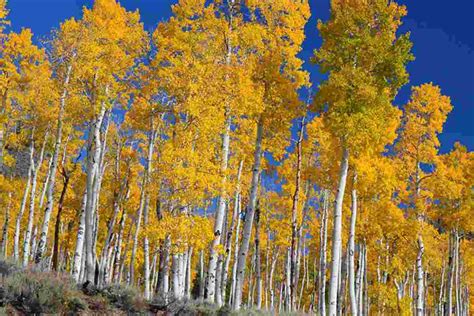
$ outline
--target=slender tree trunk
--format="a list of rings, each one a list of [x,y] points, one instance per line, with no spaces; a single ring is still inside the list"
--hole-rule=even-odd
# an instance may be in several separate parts
[[[354,175],[353,187],[352,192],[352,199],[351,218],[349,238],[348,257],[349,255],[349,289],[351,308],[351,313],[353,316],[357,316],[358,312],[356,301],[355,280],[355,234],[356,230],[357,208],[357,192],[355,188],[356,180],[356,175]]]
[[[215,285],[215,304],[219,307],[223,306],[222,295],[222,280],[223,262],[223,258],[221,254],[219,254],[218,257],[216,272]]]
[[[257,299],[257,309],[261,309],[262,297],[262,288],[261,265],[261,261],[260,238],[260,209],[258,206],[255,213],[255,267],[256,277]]]
[[[336,316],[337,312],[338,296],[338,287],[340,275],[339,276],[340,266],[339,268],[342,246],[342,211],[343,201],[346,184],[348,169],[349,151],[344,147],[341,163],[341,167],[339,179],[339,185],[334,208],[334,223],[332,244],[331,272],[329,298],[329,316]]]
[[[234,247],[235,248],[234,255],[234,259],[232,272],[231,289],[229,297],[229,306],[233,306],[233,303],[235,299],[236,286],[237,266],[239,254],[239,238],[240,234],[241,214],[241,198],[240,194],[236,196],[237,200],[236,201],[238,209],[237,223],[236,228]]]
[[[283,294],[284,290],[284,282],[280,282],[279,300],[278,305],[278,312],[281,312],[282,308],[283,301],[284,297],[283,298],[284,292]]]
[[[33,175],[35,167],[34,156],[34,130],[31,135],[30,147],[29,164],[28,174],[27,179],[19,212],[17,216],[14,234],[14,259],[17,263],[20,259],[19,253],[21,221],[23,217],[32,183],[31,179]]]
[[[114,190],[113,197],[113,212],[111,217],[108,222],[107,227],[107,232],[101,254],[100,259],[100,265],[102,271],[104,268],[108,249],[117,247],[111,247],[112,238],[116,221],[119,214],[123,195],[128,185],[128,177],[125,181],[122,179],[120,166],[121,154],[121,144],[120,139],[117,148],[117,152],[115,156],[115,161],[114,180],[117,185],[118,183],[118,188]],[[114,243],[117,244],[118,240]],[[103,273],[105,274],[105,270]]]
[[[48,167],[47,171],[46,176],[44,179],[40,197],[39,202],[38,204],[39,208],[42,208],[44,204],[44,200],[46,195],[48,185],[50,177],[51,170],[52,164],[52,158],[50,158],[48,163]]]
[[[145,202],[146,188],[145,189],[146,183],[146,176],[144,173],[143,178],[140,199],[140,204],[137,213],[135,226],[135,230],[133,240],[132,250],[130,260],[129,266],[129,270],[128,285],[133,285],[135,281],[135,274],[134,276],[136,254],[138,247],[138,242],[139,232],[143,215],[143,211]]]
[[[81,269],[82,260],[84,244],[85,220],[85,210],[87,198],[87,192],[84,192],[83,199],[80,211],[79,218],[79,222],[76,240],[76,245],[74,255],[72,272],[72,276],[76,282],[79,282]]]
[[[8,192],[8,200],[7,205],[5,209],[4,226],[3,224],[2,235],[2,240],[0,250],[0,254],[3,258],[7,258],[8,252],[7,254],[8,242],[8,232],[10,216],[10,211],[12,199],[12,192]]]
[[[125,225],[126,218],[126,214],[125,210],[122,210],[122,214],[119,225],[119,230],[117,238],[117,241],[115,245],[115,255],[114,262],[113,275],[112,282],[118,284],[116,283],[120,283],[120,263],[122,259],[121,256],[122,246],[122,242]]]
[[[367,264],[367,246],[365,242],[364,244],[364,268],[363,273],[364,287],[363,296],[364,294],[363,306],[358,310],[362,311],[363,309],[365,316],[368,316],[370,308],[369,303],[370,303],[368,293],[368,278],[367,269],[368,271]]]
[[[299,196],[300,189],[301,175],[302,153],[302,143],[304,124],[304,118],[301,123],[301,127],[299,133],[299,138],[297,144],[297,161],[295,185],[295,190],[293,195],[292,208],[291,215],[292,213],[292,223],[291,248],[291,268],[290,287],[289,291],[290,299],[290,310],[294,311],[296,307],[297,293],[297,278],[298,280],[297,271],[297,241],[298,225],[297,221]]]
[[[39,157],[37,165],[33,167],[33,176],[31,188],[30,201],[30,206],[28,220],[27,228],[24,241],[23,248],[23,266],[26,267],[28,263],[30,256],[30,249],[31,235],[33,228],[35,205],[36,190],[38,174],[43,162],[45,149],[47,140],[47,134],[46,134],[41,148]]]
[[[326,315],[326,272],[327,250],[328,212],[329,206],[329,201],[330,195],[329,190],[324,190],[323,197],[323,205],[321,217],[320,238],[320,245],[319,280],[319,284],[318,303],[319,307],[318,309],[321,315]]]
[[[447,291],[447,305],[445,311],[448,316],[451,315],[452,311],[453,300],[452,299],[452,291],[454,280],[454,231],[452,231],[449,238],[449,255],[448,262]]]
[[[225,302],[226,300],[226,296],[227,280],[232,254],[232,237],[235,225],[238,220],[239,214],[239,207],[240,185],[241,176],[243,165],[243,160],[241,160],[239,166],[237,177],[237,186],[234,199],[234,206],[231,223],[227,231],[226,244],[226,251],[225,253],[226,257],[224,266],[223,270],[222,283],[222,301]]]
[[[345,312],[345,308],[346,290],[348,278],[348,259],[347,252],[346,252],[342,255],[341,260],[341,275],[340,286],[338,295],[339,299],[338,304],[338,315],[343,315]]]
[[[287,249],[286,265],[285,278],[285,307],[287,311],[291,311],[291,294],[290,290],[291,284],[291,250],[289,246]]]
[[[200,253],[199,264],[200,271],[199,269],[199,298],[198,296],[199,301],[203,301],[204,300],[205,290],[205,284],[206,282],[204,262],[204,253],[201,249]]]
[[[461,308],[461,292],[460,271],[460,261],[459,256],[460,258],[459,249],[459,241],[460,241],[457,229],[455,231],[454,250],[455,252],[454,259],[455,278],[454,276],[455,285],[456,307],[455,313],[456,311],[456,315],[462,315]]]
[[[97,227],[94,223],[94,210],[97,204],[97,199],[98,181],[100,171],[99,169],[101,141],[100,136],[100,129],[105,113],[105,106],[103,103],[100,112],[93,122],[89,134],[87,164],[87,184],[87,199],[85,213],[85,249],[86,261],[85,272],[86,270],[85,279],[86,282],[95,283],[95,272],[94,227]]]
[[[359,260],[358,279],[358,283],[356,287],[357,292],[356,294],[357,302],[358,306],[357,309],[360,314],[363,314],[363,304],[364,280],[365,258],[365,245],[360,243],[359,248]]]
[[[147,160],[146,170],[145,199],[144,210],[143,208],[144,225],[146,228],[149,223],[149,213],[150,195],[150,191],[149,184],[151,175],[153,171],[152,163],[153,159],[154,148],[157,135],[157,130],[153,119],[152,118],[150,123],[151,129],[149,139],[148,153]],[[144,292],[144,296],[147,300],[151,299],[152,294],[150,280],[150,262],[149,245],[148,235],[145,231],[143,243],[144,251],[144,285],[145,289]]]
[[[273,278],[279,253],[278,252],[273,256],[270,272],[269,281],[270,301],[270,309],[273,313],[274,309],[274,304],[275,296],[273,284]]]
[[[303,257],[303,276],[300,289],[298,300],[297,310],[301,311],[301,305],[303,293],[305,286],[307,272],[307,268],[306,261]],[[299,252],[303,252],[304,250],[303,250]],[[304,235],[303,238],[304,240]],[[303,248],[304,249],[304,245]]]
[[[227,111],[226,114],[222,148],[221,173],[222,178],[220,195],[218,201],[218,206],[215,217],[214,234],[214,238],[210,250],[207,278],[206,287],[206,300],[210,303],[214,303],[215,299],[216,279],[216,273],[218,257],[217,249],[221,242],[226,206],[226,193],[225,188],[227,180],[226,174],[228,165],[228,159],[230,143],[230,133],[231,117]]]
[[[221,237],[227,201],[227,194],[225,189],[227,180],[226,172],[227,172],[230,143],[230,135],[232,119],[228,103],[225,106],[224,129],[222,137],[222,148],[221,165],[220,170],[222,179],[219,198],[218,199],[218,206],[215,217],[214,232],[214,238],[210,250],[208,269],[205,295],[208,302],[213,303],[216,299],[216,273],[218,257],[217,248],[221,242]],[[226,52],[226,64],[228,67],[231,63],[232,51],[231,34],[233,30],[233,8],[234,0],[227,1],[228,8],[228,33],[225,37],[227,51]],[[218,305],[222,303],[221,293],[218,293]]]
[[[63,128],[63,119],[64,115],[69,82],[72,69],[72,65],[70,63],[67,67],[66,73],[63,85],[63,92],[60,98],[59,111],[57,124],[55,145],[51,163],[51,168],[49,176],[49,181],[47,191],[47,202],[44,214],[41,232],[35,256],[35,263],[39,264],[42,260],[45,253],[51,215],[53,209],[54,199],[55,183],[58,164],[60,149],[61,151]]]
[[[70,177],[64,169],[63,166],[63,175],[64,179],[63,186],[58,204],[58,210],[56,218],[54,237],[53,252],[52,260],[53,270],[58,271],[59,259],[59,238],[61,222],[61,217],[63,209],[65,196],[67,191]]]
[[[4,126],[1,126],[0,129],[0,174],[4,174],[4,153],[5,141],[5,137]]]
[[[256,206],[260,172],[261,166],[262,150],[263,128],[263,122],[260,117],[257,128],[256,146],[254,157],[254,162],[248,210],[246,214],[241,245],[239,249],[239,254],[237,266],[237,271],[235,293],[235,299],[233,303],[233,309],[237,310],[241,309],[243,285],[245,278],[245,267],[249,246]]]
[[[164,243],[163,252],[163,256],[160,260],[160,271],[162,275],[160,278],[162,281],[160,288],[162,296],[164,297],[165,301],[167,301],[168,294],[169,290],[169,253],[171,245],[171,240],[169,236],[168,235],[165,239]]]
[[[418,241],[418,247],[417,264],[416,262],[417,268],[417,292],[416,315],[419,316],[423,316],[424,314],[424,273],[422,264],[422,260],[424,251],[424,247],[423,242],[421,236],[419,236]]]
[[[193,249],[191,246],[188,250],[187,262],[186,267],[186,272],[185,291],[185,298],[190,301],[191,297],[192,277],[191,275],[192,273],[192,259]]]
[[[253,289],[254,291],[253,275],[255,267],[255,253],[256,252],[252,253],[250,268],[249,274],[248,277],[248,282],[247,301],[247,308],[251,308],[253,305]]]

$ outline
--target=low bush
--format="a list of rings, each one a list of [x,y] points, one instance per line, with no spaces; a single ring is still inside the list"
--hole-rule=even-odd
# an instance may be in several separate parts
[[[77,289],[72,279],[67,276],[50,273],[40,273],[29,271],[22,271],[9,276],[4,280],[3,291],[4,301],[13,306],[19,311],[28,314],[75,312],[86,309],[87,305],[82,298],[82,294]]]
[[[118,285],[110,285],[101,290],[100,293],[103,296],[116,308],[124,311],[133,313],[143,311],[147,309],[147,305],[143,299],[135,288],[126,286]]]
[[[11,275],[13,273],[21,270],[19,266],[13,261],[9,260],[6,260],[2,258],[0,258],[0,274],[3,278],[4,277]]]

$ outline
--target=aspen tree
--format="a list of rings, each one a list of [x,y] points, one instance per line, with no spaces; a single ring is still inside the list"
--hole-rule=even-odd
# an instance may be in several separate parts
[[[319,22],[318,28],[323,38],[323,43],[320,49],[315,52],[314,61],[322,67],[323,72],[329,73],[329,78],[321,86],[314,103],[322,109],[326,104],[328,108],[323,115],[332,134],[339,139],[340,151],[340,171],[337,194],[334,209],[334,221],[329,302],[329,315],[336,315],[338,302],[338,285],[340,281],[339,264],[341,258],[342,208],[350,155],[357,155],[358,150],[369,147],[379,151],[388,143],[393,142],[399,114],[397,109],[390,105],[397,91],[407,81],[408,76],[404,66],[411,58],[410,50],[411,46],[407,34],[398,36],[396,32],[400,24],[400,20],[406,13],[405,8],[393,2],[378,0],[364,2],[342,1],[331,1],[331,18],[327,23]],[[338,32],[342,27],[346,32]],[[390,132],[385,132],[388,125]]]
[[[257,126],[252,177],[252,181],[250,189],[248,210],[245,217],[241,245],[239,249],[240,254],[238,259],[235,297],[232,306],[234,310],[240,309],[242,302],[242,295],[246,262],[256,206],[258,187],[258,180],[260,175],[263,150],[265,145],[273,139],[263,139],[265,133],[289,122],[281,119],[291,112],[300,110],[301,103],[295,93],[298,88],[308,84],[307,73],[301,69],[301,61],[297,56],[304,38],[304,27],[309,16],[309,6],[307,2],[283,1],[276,3],[264,3],[251,1],[249,6],[255,14],[258,10],[261,15],[265,26],[262,30],[262,42],[257,44],[257,49],[261,52],[263,57],[256,60],[257,66],[255,71],[258,79],[257,84],[263,88],[263,94],[261,104],[262,108],[257,110],[253,116]],[[254,23],[261,29],[260,20],[254,15]],[[282,14],[291,15],[291,19],[283,19]],[[281,107],[284,103],[286,108]],[[294,93],[284,93],[290,91]]]

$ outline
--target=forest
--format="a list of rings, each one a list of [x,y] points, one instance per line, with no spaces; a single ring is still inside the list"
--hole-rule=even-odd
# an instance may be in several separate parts
[[[399,31],[408,9],[392,0],[332,0],[330,18],[316,25],[323,42],[308,61],[301,57],[306,25],[311,15],[308,0],[178,0],[172,8],[172,18],[158,23],[153,32],[146,31],[138,11],[128,11],[116,0],[94,0],[92,6],[83,8],[82,17],[63,20],[46,39],[36,40],[31,30],[11,31],[7,0],[0,0],[0,257],[22,269],[65,275],[82,288],[99,290],[113,284],[135,288],[146,302],[199,301],[235,312],[253,311],[324,315],[471,315],[474,305],[474,153],[458,142],[446,153],[440,153],[440,135],[453,105],[441,87],[431,82],[411,87],[411,96],[406,104],[395,104],[398,91],[409,82],[408,64],[414,59],[410,34]],[[304,63],[316,64],[325,78],[320,82],[312,82]]]

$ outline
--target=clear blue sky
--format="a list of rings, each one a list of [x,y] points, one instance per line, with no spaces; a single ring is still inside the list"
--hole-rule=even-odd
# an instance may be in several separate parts
[[[413,50],[416,60],[408,66],[411,77],[410,83],[402,89],[396,101],[398,105],[405,104],[410,92],[410,86],[430,82],[440,85],[443,93],[451,97],[454,108],[447,121],[444,132],[441,136],[442,152],[450,150],[455,141],[460,141],[467,146],[470,151],[474,149],[474,0],[460,0],[452,2],[438,0],[428,1],[398,0],[408,7],[408,15],[404,21],[403,31],[411,31],[414,44]],[[37,38],[47,36],[52,28],[57,27],[61,21],[73,16],[80,17],[83,5],[90,6],[93,0],[9,0],[10,18],[13,30],[19,30],[24,27],[31,28]],[[306,62],[307,69],[311,71],[312,82],[316,88],[321,78],[317,68],[308,62],[313,50],[321,44],[316,28],[317,19],[327,19],[329,15],[329,0],[310,0],[313,15],[307,27],[307,38],[302,56]],[[138,8],[147,29],[152,30],[158,22],[165,20],[171,15],[171,6],[177,0],[121,0],[122,5],[132,10]]]

